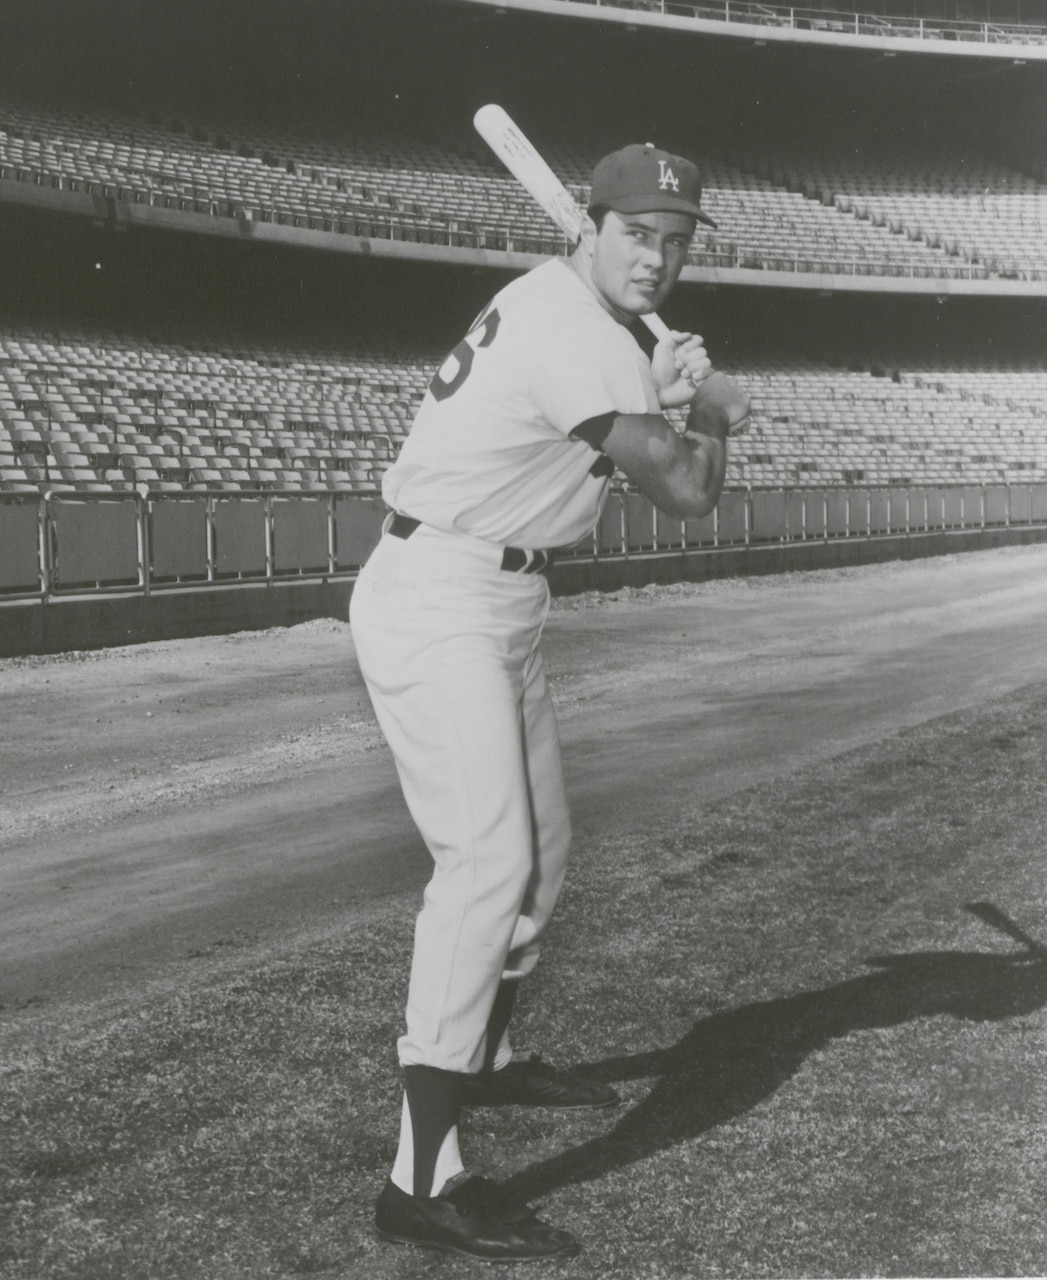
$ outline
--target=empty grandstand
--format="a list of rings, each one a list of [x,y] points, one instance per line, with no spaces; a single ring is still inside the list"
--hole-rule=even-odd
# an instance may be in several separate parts
[[[265,490],[377,492],[383,469],[394,456],[440,359],[436,352],[406,360],[384,355],[214,345],[200,347],[68,332],[58,339],[38,330],[0,333],[0,492]],[[753,396],[752,427],[732,450],[728,478],[735,484],[778,486],[804,483],[929,484],[1047,481],[1047,369],[1014,370],[906,368],[881,377],[868,370],[841,370],[812,363],[737,365]]]
[[[745,380],[753,396],[752,428],[732,448],[727,486],[738,493],[1029,491],[1006,510],[1036,516],[1047,475],[1047,175],[1042,162],[1047,74],[1033,50],[1046,47],[1047,13],[1032,5],[885,12],[734,4],[449,0],[316,0],[304,18],[269,0],[245,10],[232,0],[176,6],[112,0],[89,16],[70,0],[0,14],[0,264],[0,505],[41,502],[45,529],[51,501],[209,497],[358,498],[377,507],[383,471],[398,450],[433,373],[479,306],[508,276],[569,247],[471,131],[471,112],[487,99],[506,102],[582,204],[593,160],[624,139],[652,137],[699,160],[716,229],[700,227],[669,320],[705,335],[715,360]],[[25,556],[17,573],[0,571],[0,590],[26,595]],[[793,537],[769,521],[763,504],[760,536]],[[751,35],[759,25],[788,35],[778,42]],[[613,552],[617,533],[588,549]]]

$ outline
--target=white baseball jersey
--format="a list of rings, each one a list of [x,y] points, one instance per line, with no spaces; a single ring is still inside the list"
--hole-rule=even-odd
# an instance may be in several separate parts
[[[648,359],[628,329],[613,319],[564,259],[553,259],[509,283],[495,297],[434,377],[399,457],[383,478],[383,498],[393,509],[444,531],[468,534],[500,545],[536,549],[570,545],[596,525],[614,470],[608,459],[573,431],[607,415],[660,413]]]

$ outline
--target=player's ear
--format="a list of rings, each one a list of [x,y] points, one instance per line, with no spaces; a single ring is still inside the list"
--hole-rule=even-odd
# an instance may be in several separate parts
[[[586,212],[582,216],[579,234],[579,246],[591,254],[598,235],[598,227],[590,215]]]

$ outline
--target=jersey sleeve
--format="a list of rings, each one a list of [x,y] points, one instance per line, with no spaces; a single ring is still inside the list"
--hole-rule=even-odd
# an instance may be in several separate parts
[[[577,434],[578,429],[593,421],[608,422],[617,414],[660,413],[660,409],[650,373],[649,361],[629,331],[608,317],[606,323],[584,325],[569,334],[552,325],[545,353],[545,374],[538,393],[540,407],[547,420],[565,435]]]

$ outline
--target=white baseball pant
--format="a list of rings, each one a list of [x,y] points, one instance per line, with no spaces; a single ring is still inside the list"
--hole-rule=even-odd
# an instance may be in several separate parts
[[[358,658],[380,725],[393,754],[407,804],[435,865],[417,920],[404,1035],[398,1042],[400,1063],[473,1073],[482,1067],[486,1026],[500,979],[524,977],[537,962],[541,941],[562,885],[571,835],[557,728],[538,643],[549,610],[549,588],[544,576],[501,569],[502,548],[470,537],[448,534],[421,524],[407,540],[386,534],[362,571],[351,596],[350,619]]]

